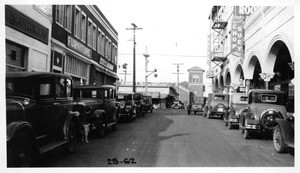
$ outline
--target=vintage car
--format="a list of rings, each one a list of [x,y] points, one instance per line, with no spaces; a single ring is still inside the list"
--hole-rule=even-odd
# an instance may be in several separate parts
[[[143,99],[143,94],[139,93],[135,93],[134,98],[136,106],[137,105],[136,109],[137,117],[144,117],[146,112],[145,109],[145,103]]]
[[[120,120],[131,120],[131,121],[136,119],[136,106],[134,102],[134,93],[132,92],[117,92],[116,95],[117,101],[116,103],[118,107],[118,112]]]
[[[116,105],[115,96],[116,91],[115,90],[115,86],[111,85],[82,85],[74,87],[74,99],[73,110],[80,112],[80,117],[81,123],[89,123],[92,127],[90,132],[96,135],[96,136],[103,137],[105,133],[105,128],[111,127],[114,131],[117,127],[118,115],[118,109]]]
[[[242,134],[244,132],[244,138],[248,140],[253,132],[263,132],[267,134],[272,134],[273,130],[276,125],[275,119],[286,119],[287,112],[285,107],[286,103],[286,94],[281,91],[272,90],[258,89],[251,89],[248,94],[248,103],[241,113],[239,120],[239,128]]]
[[[233,125],[238,125],[239,121],[239,116],[240,118],[241,111],[248,103],[248,94],[244,93],[232,93],[231,95],[230,93],[229,104],[229,110],[227,111],[226,112],[224,116],[225,126],[228,126],[230,130],[231,128],[232,130]]]
[[[180,101],[176,101],[172,104],[171,108],[174,109],[185,109],[183,103],[179,102]]]
[[[24,167],[31,166],[38,161],[38,156],[58,147],[63,146],[67,152],[73,152],[75,148],[77,134],[79,133],[79,112],[72,112],[72,89],[73,83],[70,76],[61,74],[46,72],[6,72],[6,123],[7,129],[6,133],[7,147],[7,167]]]
[[[228,109],[229,103],[229,96],[228,94],[218,93],[209,93],[207,99],[207,103],[204,110],[204,117],[207,117],[208,119],[213,116],[215,116],[219,117],[223,119],[224,114],[225,114]]]
[[[190,102],[188,106],[187,107],[187,111],[189,116],[191,112],[194,112],[195,116],[197,112],[203,112],[205,104],[206,104],[206,99],[208,98],[204,97],[200,97],[196,96],[191,92],[190,94],[189,101]]]
[[[289,148],[294,148],[294,128],[295,130],[294,123],[294,117],[293,115],[289,115],[286,119],[275,119],[277,125],[275,127],[273,133],[273,141],[274,147],[276,152],[281,153],[287,152]]]
[[[152,113],[154,108],[153,109],[152,97],[150,96],[143,96],[143,101],[145,104],[145,112],[148,113],[148,112]]]

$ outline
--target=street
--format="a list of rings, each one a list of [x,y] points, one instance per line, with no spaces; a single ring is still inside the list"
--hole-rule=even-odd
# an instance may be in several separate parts
[[[272,140],[259,136],[253,139],[245,140],[240,132],[237,128],[230,130],[224,125],[224,121],[220,119],[210,119],[204,118],[201,114],[193,115],[195,114],[188,115],[185,109],[155,109],[152,114],[148,114],[144,117],[137,119],[132,123],[120,122],[116,131],[108,129],[104,138],[97,139],[90,137],[89,143],[80,143],[77,147],[75,153],[69,155],[65,154],[59,149],[48,153],[41,158],[41,167],[294,167],[294,156],[289,153],[279,154],[274,151]]]

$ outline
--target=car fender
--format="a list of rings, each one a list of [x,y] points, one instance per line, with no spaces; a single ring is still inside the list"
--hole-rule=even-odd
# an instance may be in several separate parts
[[[277,119],[275,120],[277,124],[281,131],[282,137],[285,143],[288,145],[293,147],[294,145],[294,130],[293,126],[290,123],[283,119]]]
[[[13,122],[7,125],[7,142],[13,141],[15,136],[22,131],[26,131],[26,132],[32,139],[32,141],[35,137],[36,136],[30,123],[29,123],[25,121],[20,121],[16,122]]]
[[[80,113],[77,111],[69,111],[66,119],[64,124],[63,131],[64,139],[67,139],[68,138],[68,134],[69,128],[68,128],[71,121],[73,121],[75,124],[77,130],[77,134],[81,134],[79,132],[80,130],[79,125],[80,127],[79,122],[79,117]]]
[[[98,109],[94,111],[94,114],[96,118],[105,117],[105,111],[101,109]]]

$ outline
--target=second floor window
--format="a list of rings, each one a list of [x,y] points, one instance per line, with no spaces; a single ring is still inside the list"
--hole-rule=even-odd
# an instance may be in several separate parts
[[[89,20],[88,23],[87,39],[87,43],[91,48],[92,46],[92,40],[93,34],[92,33],[93,29],[93,25],[91,20]]]
[[[63,20],[64,22],[64,6],[62,5],[57,5],[56,8],[56,22],[62,26],[64,25]]]
[[[87,21],[86,15],[82,13],[81,22],[81,38],[83,42],[86,42],[86,22],[87,24],[86,19]]]
[[[65,28],[69,31],[71,31],[72,23],[72,6],[70,5],[66,5],[65,8],[65,22],[64,20],[65,24]]]
[[[75,15],[74,30],[74,35],[78,37],[79,39],[80,37],[81,32],[80,28],[81,24],[80,26],[81,14],[80,9],[76,8],[75,11]]]

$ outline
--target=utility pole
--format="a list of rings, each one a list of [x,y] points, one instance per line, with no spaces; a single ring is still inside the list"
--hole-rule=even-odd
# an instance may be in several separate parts
[[[135,49],[136,44],[135,39],[135,30],[140,30],[143,28],[137,28],[137,26],[133,23],[130,24],[134,27],[132,28],[126,28],[126,30],[133,30],[133,92],[136,93],[136,56],[135,58],[136,54]]]
[[[149,62],[147,58],[151,56],[148,54],[147,55],[147,46],[146,48],[146,53],[144,54],[143,54],[145,58],[145,96],[147,95],[148,89],[148,78],[150,75],[156,72],[157,72],[157,71],[156,67],[153,71],[148,71],[148,62]],[[155,74],[154,75],[154,77],[156,77],[159,75]],[[147,73],[150,72],[149,74]]]
[[[172,65],[176,65],[177,67],[177,72],[175,73],[171,73],[173,74],[177,74],[177,89],[179,93],[179,75],[181,74],[185,74],[184,73],[180,73],[179,70],[179,66],[184,64],[182,63],[175,63]],[[179,98],[180,98],[180,94],[179,94]]]

